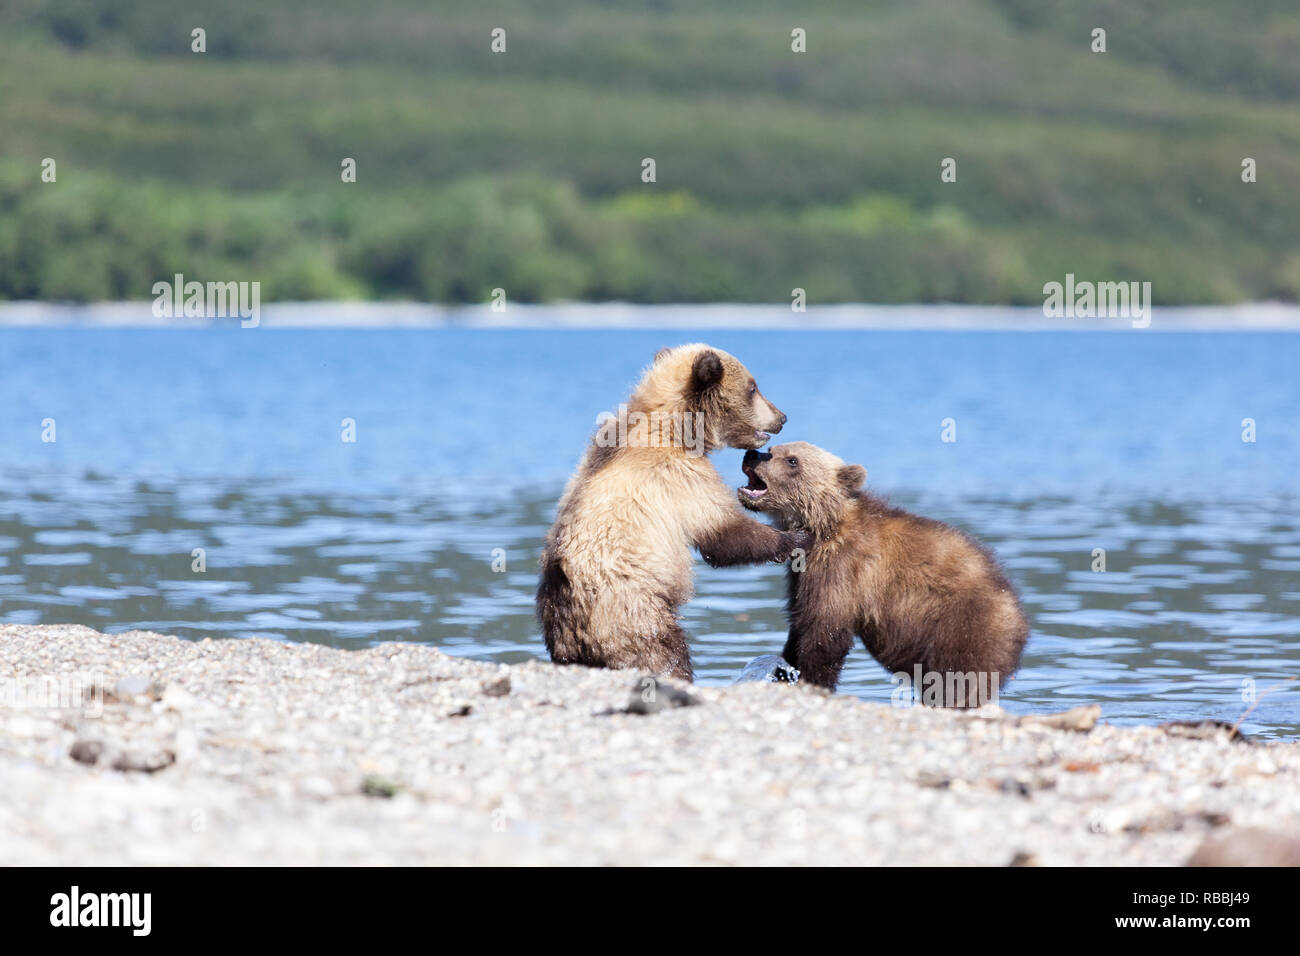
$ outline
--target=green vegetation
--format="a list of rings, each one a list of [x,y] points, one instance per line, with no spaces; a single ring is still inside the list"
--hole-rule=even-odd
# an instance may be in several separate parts
[[[748,0],[481,0],[447,11],[416,0],[228,0],[209,12],[176,0],[11,0],[0,11],[0,298],[147,299],[153,282],[179,271],[194,279],[261,279],[264,299],[366,297],[479,302],[499,285],[515,300],[788,301],[792,287],[807,288],[809,301],[1042,302],[1042,284],[1071,272],[1083,280],[1151,280],[1155,299],[1166,303],[1300,297],[1300,12],[1290,0],[878,0],[869,4]],[[792,27],[807,29],[808,53],[790,52]],[[957,183],[939,182],[942,158],[957,159]],[[507,29],[507,53],[489,51],[492,28]],[[1093,27],[1106,28],[1108,53],[1090,52]],[[207,53],[189,52],[193,27],[207,30]],[[657,183],[641,183],[641,158],[656,159]],[[357,183],[340,181],[342,158],[357,159]],[[1258,161],[1258,183],[1241,182],[1241,160]],[[57,183],[41,183],[42,158],[57,160]]]

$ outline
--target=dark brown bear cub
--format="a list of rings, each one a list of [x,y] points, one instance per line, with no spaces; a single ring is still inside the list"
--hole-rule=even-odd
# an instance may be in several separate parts
[[[867,472],[813,445],[799,441],[773,447],[770,454],[749,450],[742,465],[750,482],[737,490],[744,507],[771,514],[783,530],[806,529],[813,537],[800,571],[797,556],[788,573],[789,634],[783,657],[801,672],[801,679],[833,690],[856,634],[877,661],[892,673],[905,673],[921,702],[961,707],[978,706],[996,697],[997,689],[1017,670],[1028,633],[1027,623],[1011,585],[988,550],[955,528],[890,506],[862,488]]]

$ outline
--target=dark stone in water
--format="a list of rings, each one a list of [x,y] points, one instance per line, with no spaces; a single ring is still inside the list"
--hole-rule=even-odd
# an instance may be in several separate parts
[[[734,683],[759,682],[798,683],[800,672],[778,655],[763,655],[749,662]]]

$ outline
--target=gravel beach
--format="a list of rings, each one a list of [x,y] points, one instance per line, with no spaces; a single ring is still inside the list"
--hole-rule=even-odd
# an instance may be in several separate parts
[[[1074,730],[989,709],[974,714],[891,707],[786,684],[746,684],[722,689],[650,684],[638,674],[559,667],[539,662],[507,667],[459,659],[422,645],[386,644],[356,652],[266,640],[186,640],[138,631],[107,636],[79,626],[0,626],[0,860],[8,864],[765,864],[1182,865],[1198,851],[1206,862],[1280,862],[1300,834],[1300,743],[1234,741],[1214,730],[1201,739],[1158,727],[1112,727],[1085,711],[1060,721]]]

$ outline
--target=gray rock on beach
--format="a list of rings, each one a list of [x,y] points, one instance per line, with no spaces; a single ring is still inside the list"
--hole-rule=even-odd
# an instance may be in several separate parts
[[[752,660],[743,669],[735,683],[760,682],[789,683],[797,683],[801,673],[779,655],[763,655]]]

